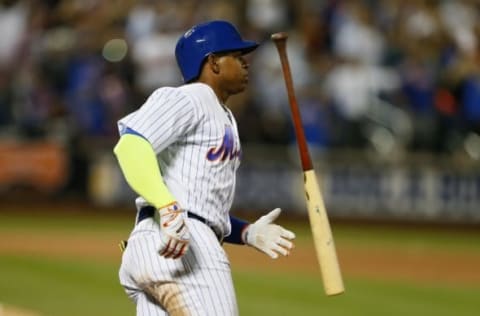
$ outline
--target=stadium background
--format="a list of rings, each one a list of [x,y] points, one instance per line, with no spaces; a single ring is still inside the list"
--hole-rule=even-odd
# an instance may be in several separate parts
[[[284,208],[284,224],[299,232],[297,251],[288,259],[273,263],[254,252],[229,246],[241,311],[244,315],[405,315],[475,315],[475,294],[479,292],[480,154],[480,5],[474,0],[454,1],[326,1],[301,0],[197,1],[3,0],[0,9],[0,222],[0,315],[30,311],[44,315],[87,315],[132,314],[132,309],[115,278],[120,256],[115,243],[129,233],[133,218],[133,194],[125,185],[111,153],[117,138],[116,120],[141,105],[146,96],[159,86],[180,84],[181,79],[172,54],[176,40],[190,25],[209,19],[226,19],[235,23],[246,37],[263,43],[251,57],[251,82],[248,92],[229,100],[238,121],[244,150],[233,213],[252,219],[275,206]],[[327,300],[323,294],[309,233],[299,165],[280,65],[269,35],[278,31],[289,31],[288,52],[310,149],[322,185],[348,290],[344,296]]]

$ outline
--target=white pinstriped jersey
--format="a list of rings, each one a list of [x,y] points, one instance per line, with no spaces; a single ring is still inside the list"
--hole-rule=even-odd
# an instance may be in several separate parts
[[[221,104],[212,89],[207,85],[200,83],[194,83],[181,86],[177,88],[166,87],[156,90],[138,110],[121,119],[118,124],[121,133],[127,127],[144,136],[152,145],[157,156],[162,174],[166,184],[170,191],[180,204],[182,208],[203,217],[225,235],[229,235],[231,230],[229,216],[229,210],[232,205],[235,187],[235,173],[240,163],[241,149],[236,122],[230,110]]]

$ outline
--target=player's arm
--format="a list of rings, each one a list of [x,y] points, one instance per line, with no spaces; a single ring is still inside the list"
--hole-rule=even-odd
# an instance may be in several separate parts
[[[184,213],[178,205],[175,199],[166,186],[162,178],[156,155],[149,141],[140,134],[128,128],[126,128],[115,147],[114,151],[125,179],[134,191],[159,210],[161,223],[163,232],[162,237],[163,244],[159,250],[160,254],[168,258],[172,257],[177,258],[183,255],[188,248],[189,235],[187,227],[184,220]],[[164,226],[163,223],[169,223]]]
[[[143,136],[128,128],[127,128],[114,148],[114,152],[116,156],[122,171],[126,180],[132,189],[152,205],[159,209],[167,205],[174,203],[176,200],[169,191],[164,182],[160,171],[155,153],[150,143]]]
[[[293,240],[296,237],[294,233],[278,225],[273,223],[280,214],[282,210],[278,208],[259,218],[258,220],[251,224],[235,217],[230,216],[231,228],[231,234],[224,239],[225,242],[236,244],[246,244],[268,255],[274,259],[278,258],[279,253],[281,255],[287,256],[294,247]]]
[[[223,241],[228,243],[235,244],[241,244],[241,245],[245,244],[245,243],[242,237],[245,231],[248,227],[249,223],[241,219],[234,217],[230,215],[231,232],[230,235],[226,236]]]

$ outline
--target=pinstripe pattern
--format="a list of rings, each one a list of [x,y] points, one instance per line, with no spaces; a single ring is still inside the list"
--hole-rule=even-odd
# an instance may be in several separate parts
[[[150,218],[144,220],[135,227],[129,239],[129,243],[123,255],[120,271],[120,280],[130,298],[137,303],[137,315],[167,315],[162,307],[172,303],[168,300],[173,287],[178,287],[180,294],[176,303],[177,309],[169,315],[238,315],[238,311],[228,258],[213,232],[208,226],[194,219],[188,219],[187,223],[191,233],[191,241],[190,248],[186,255],[179,260],[167,259],[158,255],[157,251],[160,240],[160,227],[154,219]],[[166,300],[158,300],[162,297],[167,298]]]
[[[183,208],[208,220],[210,224],[227,236],[230,232],[229,210],[232,204],[235,186],[235,174],[240,162],[240,145],[236,123],[231,112],[220,104],[213,91],[209,86],[199,83],[194,83],[175,88],[161,88],[155,91],[139,109],[119,121],[120,132],[127,127],[143,135],[152,145],[156,153],[165,183]],[[120,280],[130,298],[137,303],[137,315],[165,315],[165,309],[169,310],[171,315],[238,315],[237,307],[228,259],[212,230],[206,225],[196,220],[188,218],[187,222],[191,235],[190,247],[186,255],[179,260],[166,259],[158,255],[157,251],[160,244],[160,228],[154,219],[145,219],[136,226],[131,234],[127,248],[123,255],[120,273]],[[212,159],[206,158],[209,151],[216,153]]]
[[[208,150],[221,146],[227,127],[233,132],[234,150],[240,151],[240,145],[236,123],[231,112],[220,104],[209,86],[199,83],[195,83],[176,88],[162,88],[155,91],[141,108],[119,121],[120,130],[128,127],[143,135],[152,145],[157,155],[164,180],[171,192],[177,199],[183,208],[205,218],[226,235],[230,234],[230,225],[228,213],[233,201],[235,182],[235,173],[240,163],[240,157],[235,157],[231,160],[219,161],[208,161],[206,157]]]

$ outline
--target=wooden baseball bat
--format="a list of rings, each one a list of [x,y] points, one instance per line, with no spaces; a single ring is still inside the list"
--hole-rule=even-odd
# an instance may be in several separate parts
[[[321,271],[325,293],[329,296],[341,294],[345,291],[330,225],[324,202],[313,166],[306,141],[300,114],[294,91],[292,78],[286,50],[287,33],[286,32],[272,34],[271,37],[277,48],[281,63],[294,125],[304,177],[304,184],[309,218],[316,252]]]

